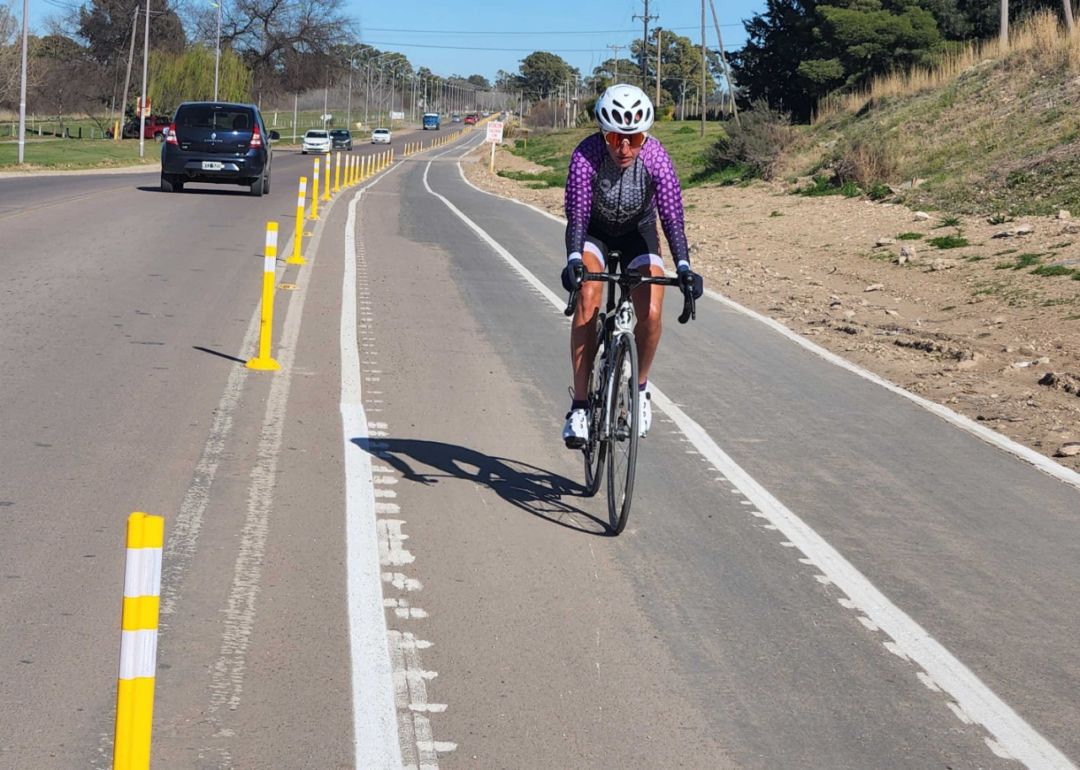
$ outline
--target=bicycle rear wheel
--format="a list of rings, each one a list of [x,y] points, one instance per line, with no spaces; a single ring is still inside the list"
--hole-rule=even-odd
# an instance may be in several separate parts
[[[606,436],[602,435],[604,428],[606,368],[605,364],[606,350],[602,336],[594,360],[588,388],[589,410],[588,433],[588,441],[583,448],[585,475],[586,496],[595,496],[602,482],[607,449]]]
[[[608,397],[608,480],[607,484],[609,519],[612,533],[617,535],[623,531],[627,521],[632,499],[639,434],[639,410],[638,365],[633,334],[624,334],[617,338],[615,353],[610,359],[612,367],[608,374],[611,382]]]

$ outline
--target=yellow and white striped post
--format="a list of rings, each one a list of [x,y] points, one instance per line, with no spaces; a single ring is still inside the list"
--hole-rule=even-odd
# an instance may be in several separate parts
[[[324,156],[325,164],[324,169],[325,175],[324,180],[322,201],[326,202],[330,202],[330,158],[329,153]]]
[[[286,264],[304,264],[305,260],[302,255],[302,241],[304,224],[304,213],[306,201],[307,177],[300,177],[299,184],[294,234],[293,255],[286,260]]]
[[[267,221],[264,255],[263,282],[259,349],[258,356],[249,360],[245,365],[250,369],[271,371],[280,369],[279,363],[271,357],[271,340],[273,321],[273,307],[276,270],[278,223],[274,221]]]
[[[352,174],[354,157],[350,155],[345,158],[345,165],[343,187],[346,189],[352,185]]]
[[[309,218],[311,220],[319,220],[318,209],[318,200],[320,173],[320,161],[315,158],[313,171],[312,206]]]
[[[350,186],[354,186],[358,180],[358,175],[357,171],[359,158],[356,156],[350,156]]]
[[[340,192],[341,164],[341,154],[339,151],[335,156],[335,168],[333,192],[336,193]]]
[[[126,538],[127,552],[122,617],[122,628],[114,741],[113,770],[146,770],[150,769],[151,737],[156,661],[164,522],[164,517],[135,512],[128,517]]]

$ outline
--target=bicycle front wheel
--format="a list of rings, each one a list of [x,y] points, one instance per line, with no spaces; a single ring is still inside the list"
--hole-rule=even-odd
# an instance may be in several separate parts
[[[626,526],[632,498],[639,434],[639,410],[638,365],[634,337],[630,333],[618,337],[614,355],[610,358],[612,366],[609,372],[608,407],[608,482],[607,487],[610,528],[613,534],[620,534]]]
[[[606,366],[605,368],[606,350],[602,337],[598,344],[588,387],[589,411],[588,440],[583,448],[585,475],[586,496],[592,497],[597,493],[602,481],[607,449],[607,442],[604,433]]]

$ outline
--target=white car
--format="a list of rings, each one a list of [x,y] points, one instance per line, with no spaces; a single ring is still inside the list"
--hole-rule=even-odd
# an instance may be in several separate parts
[[[384,128],[377,128],[372,131],[371,140],[373,144],[391,144],[391,130]]]
[[[331,150],[331,139],[328,131],[312,129],[306,132],[303,138],[302,147],[302,154],[307,154],[308,152],[319,153],[329,153]]]

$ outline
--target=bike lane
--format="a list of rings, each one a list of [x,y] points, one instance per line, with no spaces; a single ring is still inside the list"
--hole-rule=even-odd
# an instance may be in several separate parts
[[[422,619],[398,603],[393,611],[439,637],[424,657],[440,664],[433,689],[449,708],[431,721],[439,738],[458,745],[443,761],[448,767],[467,760],[470,745],[489,747],[483,756],[498,758],[519,735],[563,736],[563,721],[578,706],[594,714],[592,698],[562,691],[548,668],[553,654],[569,673],[588,665],[587,645],[569,642],[606,616],[626,619],[596,639],[619,639],[621,648],[595,642],[597,672],[630,659],[635,673],[618,683],[604,716],[608,732],[590,736],[609,751],[643,742],[612,740],[612,723],[651,737],[675,700],[696,717],[665,757],[709,756],[747,766],[809,765],[816,766],[1011,766],[993,736],[955,715],[963,710],[924,673],[806,556],[662,414],[642,449],[630,526],[619,540],[572,532],[599,530],[603,499],[583,500],[573,490],[581,475],[579,458],[558,443],[568,372],[565,322],[544,292],[556,288],[562,227],[556,222],[468,188],[445,155],[429,165],[416,157],[401,174],[395,201],[372,201],[366,236],[375,321],[396,364],[379,367],[387,434],[387,460],[397,473],[394,505],[439,510],[405,522],[415,569],[424,571]],[[960,639],[966,654],[974,644],[953,628],[984,619],[978,613],[951,605],[931,590],[942,578],[915,555],[893,553],[904,532],[882,532],[881,491],[866,504],[842,507],[865,487],[814,476],[811,494],[793,497],[790,476],[810,464],[828,474],[862,473],[859,454],[806,442],[790,456],[772,450],[783,441],[792,443],[792,423],[818,378],[825,394],[844,386],[824,414],[811,415],[809,422],[883,414],[902,425],[930,417],[908,403],[859,405],[881,389],[813,358],[779,378],[767,363],[777,359],[789,367],[793,344],[716,303],[705,302],[696,325],[682,329],[669,320],[654,381],[736,457],[753,469],[802,516],[828,503],[846,515],[829,533],[862,567],[885,561],[876,576],[892,596],[923,598],[904,581],[918,574],[936,599],[949,642]],[[559,695],[558,708],[498,710],[499,719],[481,724],[493,682],[487,667],[493,647],[484,634],[498,636],[497,650],[516,659],[516,671],[537,699]],[[593,580],[549,586],[522,561],[538,553],[555,575],[574,574],[584,541],[598,566]],[[445,196],[543,281],[530,283],[423,184],[426,170],[431,191]],[[557,763],[568,745],[536,743],[535,767]],[[438,438],[397,436],[402,418],[414,427],[441,426]],[[526,547],[520,545],[513,508],[533,514]],[[483,545],[466,538],[478,528],[460,511],[475,508],[480,497]],[[652,691],[640,682],[642,670],[662,671],[666,686]],[[493,545],[502,561],[467,569]],[[1033,690],[1029,683],[1007,681],[1014,702]],[[1035,710],[1050,729],[1067,725],[1045,708]],[[477,581],[490,580],[507,599],[495,602]],[[631,713],[610,710],[624,697],[635,703]],[[603,599],[568,612],[561,602]],[[538,518],[573,524],[534,529]],[[963,547],[950,532],[936,547]],[[921,514],[919,494],[900,503]],[[873,467],[869,488],[889,478]],[[970,436],[945,436],[967,451]],[[966,591],[979,593],[964,574],[957,579]],[[449,486],[462,489],[460,502],[449,496]],[[495,691],[513,681],[499,675]],[[457,609],[468,595],[466,617]]]

